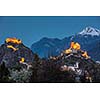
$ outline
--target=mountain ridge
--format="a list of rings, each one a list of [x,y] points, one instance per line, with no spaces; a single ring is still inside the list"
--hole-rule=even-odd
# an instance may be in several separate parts
[[[87,51],[92,52],[92,51],[90,51],[88,49],[90,49],[91,47],[92,46],[95,45],[95,42],[99,42],[100,41],[100,35],[97,35],[100,34],[99,32],[100,32],[98,29],[92,28],[91,27],[87,27],[85,29],[82,30],[84,30],[90,32],[91,34],[85,34],[85,35],[79,34],[80,32],[76,34],[68,37],[66,37],[62,39],[58,39],[59,40],[59,42],[58,41],[56,42],[56,40],[55,40],[56,38],[53,39],[54,41],[52,42],[52,38],[47,38],[45,37],[45,39],[44,38],[41,39],[42,40],[32,44],[31,49],[34,52],[39,54],[40,57],[48,57],[49,55],[59,55],[64,50],[67,49],[70,44],[71,41],[74,41],[80,43],[83,49],[87,50]],[[99,59],[94,58],[92,55],[93,59],[95,59],[95,60],[100,60],[100,57],[96,57],[99,58]],[[98,32],[98,34],[97,33],[93,35],[91,35],[96,30],[96,32]],[[49,43],[52,42],[52,44],[54,44],[54,46],[51,46]],[[91,29],[93,32],[91,33]],[[46,44],[45,46],[44,44]],[[46,41],[45,40],[46,39]],[[42,42],[44,42],[42,43]],[[99,51],[98,52],[99,53]],[[98,31],[97,30],[98,30]],[[48,46],[47,45],[48,45]],[[47,46],[47,47],[46,47]],[[41,49],[40,48],[41,48]],[[98,48],[99,49],[99,48]],[[92,49],[91,49],[92,50]],[[90,54],[91,54],[91,53]],[[98,55],[97,55],[98,56]]]

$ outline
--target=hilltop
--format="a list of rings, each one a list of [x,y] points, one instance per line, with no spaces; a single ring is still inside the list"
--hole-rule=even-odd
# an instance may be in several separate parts
[[[27,47],[23,44],[21,40],[14,38],[8,38],[5,40],[5,44],[1,45],[0,48],[0,63],[5,62],[5,63],[7,67],[11,67],[18,64],[20,62],[21,58],[24,58],[27,63],[32,63],[33,59],[33,52]]]

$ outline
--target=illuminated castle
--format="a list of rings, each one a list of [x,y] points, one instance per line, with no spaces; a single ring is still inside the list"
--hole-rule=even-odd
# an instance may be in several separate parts
[[[81,50],[81,48],[80,44],[76,42],[75,44],[75,42],[71,42],[70,47],[70,48],[64,51],[66,54],[70,54],[71,53],[75,50],[77,51],[81,51],[82,52],[82,56],[88,59],[89,57],[86,51]]]
[[[6,43],[10,43],[21,44],[22,42],[22,41],[16,38],[7,38],[6,41]]]

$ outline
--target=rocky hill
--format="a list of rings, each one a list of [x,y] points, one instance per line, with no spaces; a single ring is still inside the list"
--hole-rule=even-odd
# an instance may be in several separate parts
[[[100,64],[98,63],[97,63],[90,58],[82,55],[82,53],[79,49],[77,52],[71,51],[73,52],[67,53],[65,52],[61,53],[61,55],[55,57],[51,57],[49,60],[47,65],[53,68],[51,70],[51,68],[49,69],[51,73],[50,72],[48,76],[52,76],[52,78],[48,81],[55,82],[87,82],[85,83],[90,82],[100,82]]]
[[[71,45],[72,47],[69,48],[61,53],[60,55],[56,56],[51,56],[51,57],[47,59],[35,60],[39,63],[38,64],[36,68],[36,73],[38,73],[33,75],[36,76],[34,81],[37,82],[52,82],[50,83],[55,82],[53,83],[58,82],[56,83],[60,82],[62,83],[63,82],[67,82],[72,83],[77,82],[82,83],[87,82],[85,83],[90,82],[100,82],[100,64],[91,59],[91,58],[86,51],[84,51],[80,48],[78,43],[76,43],[72,46],[72,43]]]
[[[19,65],[17,64],[21,62],[20,61],[23,57],[25,61],[25,62],[30,63],[32,63],[34,58],[33,59],[33,55],[32,51],[21,42],[19,43],[15,41],[21,41],[15,38],[9,38],[7,39],[6,40],[4,44],[0,46],[0,64],[3,62],[5,62],[6,66],[9,67],[14,67],[15,65]]]

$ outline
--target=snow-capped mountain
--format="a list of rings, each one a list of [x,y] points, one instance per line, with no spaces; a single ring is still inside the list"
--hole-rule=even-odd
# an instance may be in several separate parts
[[[64,39],[59,39],[55,38],[57,39],[47,38],[43,38],[39,41],[33,44],[32,45],[31,47],[32,51],[37,53],[41,56],[39,57],[48,57],[48,55],[59,55],[61,52],[69,47],[71,41],[74,41],[80,43],[82,49],[88,51],[90,56],[95,60],[99,60],[100,62],[100,54],[99,56],[100,52],[100,30],[90,27],[86,27],[82,32],[79,32],[79,33],[69,37],[65,37]]]
[[[89,27],[87,27],[82,31],[77,34],[83,35],[87,35],[96,36],[100,36],[100,30],[99,30],[95,28]]]

